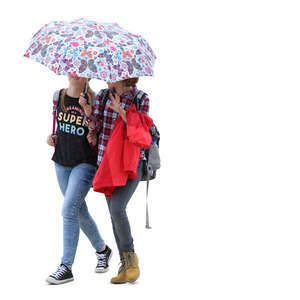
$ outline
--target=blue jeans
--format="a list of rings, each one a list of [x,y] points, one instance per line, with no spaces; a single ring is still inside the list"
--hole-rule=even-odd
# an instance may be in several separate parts
[[[69,267],[71,267],[74,261],[79,238],[80,227],[90,241],[95,250],[98,251],[102,250],[105,244],[99,233],[97,226],[95,222],[89,213],[85,200],[85,198],[91,186],[96,171],[96,167],[87,163],[83,163],[79,164],[74,167],[66,167],[55,163],[56,174],[61,191],[64,196],[63,209],[62,207],[63,225],[63,252],[62,263]]]
[[[141,159],[138,165],[138,179],[128,179],[125,186],[117,187],[110,198],[106,197],[107,202],[111,218],[113,231],[121,260],[122,258],[122,251],[134,251],[133,238],[132,238],[130,226],[126,211],[126,208],[128,203],[136,189],[142,176],[142,171],[143,163]]]

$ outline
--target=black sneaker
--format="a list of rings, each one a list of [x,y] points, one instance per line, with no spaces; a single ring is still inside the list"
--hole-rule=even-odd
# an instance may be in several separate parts
[[[95,269],[95,272],[98,273],[103,273],[108,271],[109,269],[109,261],[112,255],[112,251],[107,245],[104,250],[100,252],[96,252],[97,260],[97,265]]]
[[[63,264],[61,264],[56,271],[49,276],[45,281],[51,284],[61,284],[69,282],[74,280],[72,272],[68,267]]]

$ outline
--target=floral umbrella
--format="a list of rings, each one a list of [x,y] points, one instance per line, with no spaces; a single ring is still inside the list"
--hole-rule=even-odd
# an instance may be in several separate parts
[[[115,23],[101,23],[83,19],[80,19],[69,22],[61,21],[54,21],[42,27],[33,37],[29,47],[24,56],[32,59],[47,67],[59,75],[75,74],[80,77],[93,78],[97,78],[109,82],[114,82],[130,78],[145,76],[153,76],[153,68],[156,57],[153,51],[145,39],[139,35],[132,34]]]

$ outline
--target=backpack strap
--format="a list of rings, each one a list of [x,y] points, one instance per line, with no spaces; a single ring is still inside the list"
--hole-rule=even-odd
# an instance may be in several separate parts
[[[148,169],[149,167],[147,162],[146,160],[147,176],[146,174],[147,179],[146,192],[146,223],[145,227],[148,229],[151,229],[149,221],[149,216],[148,199],[149,184],[150,178],[150,171],[152,171]]]
[[[52,135],[56,134],[55,133],[56,121],[56,113],[60,97],[61,92],[63,89],[59,90],[57,90],[54,92],[53,99],[53,120]]]
[[[102,99],[102,106],[103,108],[102,113],[102,117],[106,106],[106,104],[109,98],[109,93],[110,89],[106,88],[108,89],[105,89],[101,90],[100,95],[99,95]]]
[[[148,200],[149,182],[150,180],[151,166],[149,166],[147,161],[143,161],[146,165],[146,182],[147,180],[146,189],[146,223],[145,227],[148,229],[151,229],[149,219],[149,215]],[[140,90],[137,90],[133,102],[136,106],[138,112],[140,108],[140,104],[142,99],[146,93]]]
[[[59,99],[60,91],[62,90],[57,90],[54,92],[53,99],[53,111],[56,111]]]
[[[144,91],[138,90],[137,91],[134,98],[133,103],[133,104],[137,105],[136,106],[138,112],[140,108],[140,104],[143,97],[146,93],[142,92]]]

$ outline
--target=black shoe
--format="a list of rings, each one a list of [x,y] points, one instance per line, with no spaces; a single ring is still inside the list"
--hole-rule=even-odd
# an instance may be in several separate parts
[[[103,273],[108,271],[109,269],[109,261],[112,255],[112,251],[107,245],[104,250],[100,252],[96,252],[97,260],[97,265],[95,269],[95,272],[98,273]]]
[[[61,264],[56,271],[49,276],[46,280],[48,283],[53,284],[61,284],[69,282],[74,280],[72,272],[68,267],[63,264]]]

